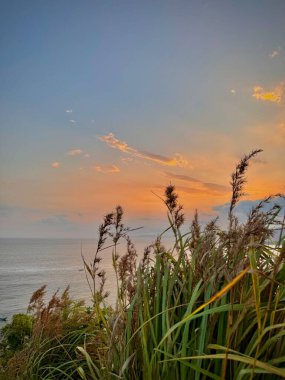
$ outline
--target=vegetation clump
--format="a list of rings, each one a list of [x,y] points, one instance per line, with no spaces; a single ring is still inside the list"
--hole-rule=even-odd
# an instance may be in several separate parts
[[[217,218],[202,227],[196,210],[189,232],[181,233],[185,221],[183,207],[179,205],[175,187],[171,185],[166,188],[164,201],[170,226],[144,252],[142,260],[138,263],[136,250],[128,234],[133,230],[123,225],[123,210],[119,205],[114,212],[106,215],[99,229],[98,245],[92,262],[88,263],[82,254],[86,277],[91,291],[92,306],[88,308],[83,304],[69,300],[68,288],[61,296],[55,294],[47,305],[43,300],[45,286],[33,294],[28,310],[30,314],[17,317],[2,330],[1,357],[3,378],[8,379],[122,379],[126,380],[181,379],[205,380],[210,379],[276,379],[285,378],[285,240],[283,236],[284,221],[281,217],[281,207],[274,201],[280,194],[268,197],[256,205],[250,212],[246,221],[241,223],[235,215],[235,209],[243,194],[245,175],[250,159],[261,151],[256,149],[240,161],[231,177],[232,193],[228,216],[228,226],[226,230],[219,228]],[[108,295],[105,291],[105,272],[101,268],[101,254],[106,247],[113,249],[113,264],[117,280],[117,303],[115,309],[106,305]],[[163,245],[164,233],[172,230],[174,243],[172,249],[166,249]],[[117,246],[123,238],[126,242],[126,254],[119,256]],[[14,332],[16,336],[14,346],[11,341]],[[19,324],[27,327],[17,331]]]

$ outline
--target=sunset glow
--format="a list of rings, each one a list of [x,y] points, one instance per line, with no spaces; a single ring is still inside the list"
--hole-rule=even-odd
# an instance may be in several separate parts
[[[73,0],[48,2],[5,2],[1,12],[1,124],[1,194],[1,237],[94,237],[102,216],[120,204],[126,210],[126,221],[134,227],[153,227],[155,231],[162,231],[166,212],[162,200],[165,185],[174,184],[184,207],[188,225],[197,207],[203,221],[216,217],[231,197],[230,175],[239,159],[253,149],[260,148],[264,151],[251,162],[244,200],[254,202],[269,194],[285,192],[285,42],[285,1],[218,2],[206,1],[143,1],[139,2],[95,1],[80,2]]]

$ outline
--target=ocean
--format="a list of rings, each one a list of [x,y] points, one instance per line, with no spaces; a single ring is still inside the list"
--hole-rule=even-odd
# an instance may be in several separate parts
[[[26,312],[29,301],[33,292],[43,285],[47,284],[47,291],[46,300],[48,300],[55,291],[59,289],[61,293],[69,284],[72,298],[85,300],[87,304],[90,303],[90,291],[85,277],[84,268],[81,256],[81,246],[83,254],[89,262],[91,261],[96,249],[96,240],[90,239],[20,239],[0,238],[0,317],[6,317],[9,321],[13,314]],[[110,293],[108,300],[109,304],[114,305],[116,298],[116,280],[114,270],[112,266],[112,250],[108,249],[101,252],[102,261],[101,263],[102,267],[106,272],[106,288]],[[142,257],[144,247],[153,242],[155,238],[137,237],[133,237],[139,257]],[[122,243],[118,248],[119,254],[125,254],[125,247]],[[0,328],[2,324],[0,321]]]

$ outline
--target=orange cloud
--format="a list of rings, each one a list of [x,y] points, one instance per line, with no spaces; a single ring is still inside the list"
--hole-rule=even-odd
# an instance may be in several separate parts
[[[252,96],[258,100],[269,101],[276,103],[280,103],[281,102],[284,90],[284,86],[285,82],[282,82],[281,84],[276,87],[275,88],[274,90],[270,91],[266,91],[260,86],[256,86],[253,88],[253,92]]]
[[[101,173],[116,173],[120,172],[120,170],[117,166],[113,165],[109,166],[104,166],[104,167],[97,165],[99,166],[95,166],[96,171],[100,172]]]
[[[161,165],[172,166],[176,166],[183,167],[187,165],[188,163],[180,154],[176,154],[172,157],[168,157],[160,155],[147,152],[140,151],[128,145],[127,143],[116,138],[113,133],[109,133],[109,134],[104,136],[100,136],[99,139],[104,142],[111,147],[129,155],[140,158],[153,161]]]
[[[130,147],[127,143],[116,138],[113,133],[110,133],[107,135],[99,137],[100,140],[106,143],[111,147],[115,149],[117,149],[125,153],[128,153],[133,154],[137,152],[135,149]]]
[[[151,160],[159,164],[169,166],[175,166],[184,167],[186,166],[188,162],[179,154],[178,153],[176,154],[172,157],[167,157],[147,152],[138,152],[137,157],[143,158],[149,160]]]
[[[60,163],[56,161],[52,163],[51,166],[52,168],[56,168],[55,169],[60,167]]]

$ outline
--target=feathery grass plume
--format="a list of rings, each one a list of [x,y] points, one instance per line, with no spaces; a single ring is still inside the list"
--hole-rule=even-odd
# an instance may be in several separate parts
[[[197,210],[196,208],[193,220],[191,224],[190,233],[191,231],[189,247],[192,249],[196,248],[198,243],[201,236],[201,227],[199,223]]]
[[[37,334],[41,337],[44,335],[46,337],[59,335],[62,331],[62,323],[61,318],[64,317],[63,310],[66,310],[71,303],[69,295],[69,287],[68,285],[61,295],[58,295],[59,291],[54,292],[47,304],[44,300],[45,292],[46,287],[42,287],[34,293],[32,297],[28,308],[28,312],[35,318],[34,325],[33,337],[35,338]]]
[[[150,255],[152,246],[150,246],[152,245],[145,247],[142,261],[141,262],[142,270],[146,269],[149,266],[150,262]]]
[[[137,253],[134,245],[131,241],[129,237],[127,239],[127,253],[120,258],[118,265],[118,274],[120,282],[121,282],[120,287],[120,295],[122,299],[125,306],[130,303],[135,292],[136,280],[136,266]]]
[[[221,240],[218,234],[219,230],[217,223],[218,218],[216,218],[207,223],[203,230],[199,243],[195,245],[194,249],[192,249],[192,257],[194,254],[195,260],[195,275],[197,282],[202,279],[207,282],[216,278],[223,269],[225,264],[225,260],[223,252],[219,246],[218,242]],[[193,245],[192,240],[190,240],[190,244]]]
[[[267,341],[269,335],[272,342],[279,338],[284,325],[284,312],[279,292],[284,295],[284,286],[269,279],[276,267],[275,262],[280,262],[280,258],[265,244],[270,237],[278,209],[274,206],[270,211],[260,214],[259,208],[250,214],[248,222],[242,225],[233,214],[230,230],[224,231],[217,226],[217,220],[211,221],[203,230],[198,228],[198,217],[194,218],[189,236],[181,234],[174,222],[174,211],[177,207],[177,196],[172,186],[166,190],[166,205],[168,209],[170,226],[174,234],[174,250],[168,251],[161,247],[162,234],[154,246],[153,261],[149,260],[150,248],[147,252],[138,272],[136,292],[127,312],[127,321],[133,321],[125,324],[126,336],[124,355],[117,373],[124,379],[194,379],[234,379],[248,373],[259,379],[265,379],[268,373],[273,380],[284,373],[281,367],[282,351],[285,346],[284,337],[268,355],[262,347]],[[242,189],[247,161],[259,151],[256,151],[246,157],[237,169],[234,186],[235,192],[232,205],[232,210],[242,194]],[[261,256],[263,261],[267,263],[266,267],[257,266]],[[271,300],[267,299],[270,286],[273,286]],[[266,248],[272,256],[263,254]],[[252,238],[260,244],[252,245]],[[228,255],[237,249],[235,256]],[[268,312],[264,314],[266,303]],[[256,325],[260,326],[257,335]],[[231,245],[227,244],[231,236]],[[235,353],[235,357],[231,357],[231,352]],[[268,363],[268,356],[272,362]],[[188,248],[191,254],[189,259]],[[273,321],[272,311],[275,316]],[[247,356],[247,360],[242,359]]]
[[[123,215],[124,213],[122,208],[119,204],[116,208],[116,212],[114,213],[114,217],[113,224],[115,231],[113,234],[110,234],[111,238],[112,237],[114,244],[117,244],[120,238],[125,234],[126,230],[122,221],[123,219]]]
[[[105,215],[103,223],[99,227],[99,236],[96,251],[94,257],[93,262],[87,263],[81,250],[81,254],[82,260],[83,260],[85,275],[90,291],[92,295],[93,303],[101,303],[104,299],[108,297],[108,292],[104,292],[104,287],[106,280],[104,271],[100,271],[99,265],[102,259],[103,258],[99,256],[99,252],[103,250],[104,245],[110,233],[110,229],[114,223],[115,213],[109,213]],[[96,278],[99,282],[99,291],[96,290]]]
[[[226,234],[228,238],[228,261],[232,263],[233,278],[237,272],[234,271],[235,265],[235,261],[240,260],[236,255],[236,241],[239,240],[240,236],[242,233],[242,228],[239,224],[239,220],[233,213],[234,209],[241,198],[244,194],[243,190],[246,182],[246,178],[245,175],[249,165],[250,160],[263,151],[262,149],[257,149],[244,156],[236,166],[235,171],[232,173],[231,178],[232,195],[230,205],[228,216],[229,222],[229,228]]]
[[[136,263],[138,253],[128,236],[129,229],[123,225],[123,208],[118,207],[111,217],[106,218],[100,228],[98,245],[94,261],[85,271],[96,269],[96,278],[102,278],[102,287],[95,290],[104,295],[105,274],[101,267],[98,253],[110,246],[113,250],[113,261],[118,287],[118,303],[115,309],[108,308],[98,299],[91,308],[78,307],[63,300],[56,293],[48,304],[43,301],[44,287],[33,298],[35,317],[41,322],[42,335],[34,327],[31,339],[25,348],[11,358],[9,370],[10,378],[5,374],[5,379],[40,380],[80,379],[89,380],[153,380],[188,380],[241,380],[278,380],[285,377],[284,359],[285,345],[285,239],[282,235],[282,222],[280,218],[280,207],[272,204],[276,196],[269,196],[255,206],[244,223],[240,223],[233,211],[242,194],[248,160],[260,151],[254,151],[243,159],[232,176],[233,194],[228,228],[224,230],[219,227],[217,220],[212,220],[203,228],[199,224],[197,211],[189,232],[182,234],[180,229],[184,217],[173,186],[168,187],[165,192],[169,229],[173,234],[173,248],[168,250],[163,245],[163,232],[152,245],[148,246],[138,267]],[[126,241],[126,253],[119,255],[118,250],[121,237]],[[273,231],[281,226],[281,235],[276,241]]]
[[[98,240],[96,252],[94,257],[93,266],[95,266],[96,262],[96,258],[99,251],[102,250],[103,246],[106,241],[109,234],[110,229],[114,222],[114,219],[115,215],[113,211],[112,213],[105,214],[104,221],[99,227],[99,238]]]
[[[129,237],[129,233],[140,228],[131,229],[123,224],[123,208],[118,205],[114,212],[106,214],[103,222],[99,227],[99,237],[96,251],[94,257],[93,262],[89,264],[86,261],[82,253],[81,254],[84,264],[85,274],[93,299],[93,304],[97,306],[108,297],[109,293],[104,291],[104,288],[106,280],[106,274],[104,270],[100,269],[100,264],[102,257],[98,254],[107,248],[112,248],[113,267],[114,267],[117,279],[118,299],[121,303],[122,308],[125,300],[126,301],[128,297],[122,296],[122,292],[118,292],[120,288],[126,286],[130,295],[135,282],[134,276],[136,265],[136,254],[134,246]],[[127,242],[127,253],[119,261],[118,244],[121,239]],[[97,291],[96,285],[96,281],[100,283]],[[106,243],[109,238],[111,242],[108,246]],[[119,285],[120,280],[125,285]]]
[[[243,188],[246,181],[245,174],[249,164],[250,159],[254,157],[263,151],[262,149],[256,149],[258,150],[254,150],[249,154],[244,156],[239,162],[231,176],[232,196],[230,204],[229,214],[229,218],[231,221],[232,217],[232,214],[233,210],[240,199],[244,194],[243,192]]]
[[[178,204],[178,195],[175,191],[175,186],[171,185],[170,185],[166,187],[165,192],[165,201],[164,201],[168,209],[169,213],[171,217],[172,224],[174,228],[178,228],[184,223],[185,219],[183,212],[182,213],[183,206]]]
[[[79,356],[76,352],[76,346],[85,344],[88,348],[88,351],[92,354],[93,360],[97,360],[100,355],[100,361],[104,362],[102,350],[106,357],[107,345],[107,335],[105,331],[101,329],[100,319],[95,315],[94,311],[89,312],[81,301],[76,302],[70,299],[68,288],[60,295],[57,292],[52,295],[51,299],[45,302],[43,298],[45,294],[42,287],[32,295],[28,317],[32,318],[33,322],[31,335],[21,351],[17,351],[5,365],[5,379],[20,379],[24,380],[37,379],[45,379],[56,380],[74,378],[73,375],[77,370],[77,366],[81,364],[85,370],[86,364],[84,358]],[[95,340],[93,334],[96,331],[96,336]],[[0,379],[2,379],[1,374],[0,370]]]
[[[47,285],[43,285],[43,286],[36,290],[32,295],[30,299],[29,304],[27,310],[28,313],[34,313],[36,316],[40,314],[41,311],[44,306],[44,301],[43,299],[46,293],[46,291]]]
[[[242,269],[241,263],[244,263],[243,267],[246,265],[245,260],[248,250],[252,244],[259,246],[266,245],[274,236],[274,232],[280,225],[280,221],[278,218],[281,208],[277,203],[271,204],[274,199],[284,197],[280,194],[277,194],[269,196],[257,203],[249,212],[246,222],[237,226],[231,230],[229,236],[231,240],[231,245],[229,249],[229,256],[232,263],[233,271],[234,276],[238,270]],[[257,261],[258,266],[266,264],[268,262],[263,260],[263,255],[261,255]],[[266,212],[265,208],[266,206],[270,208]]]

